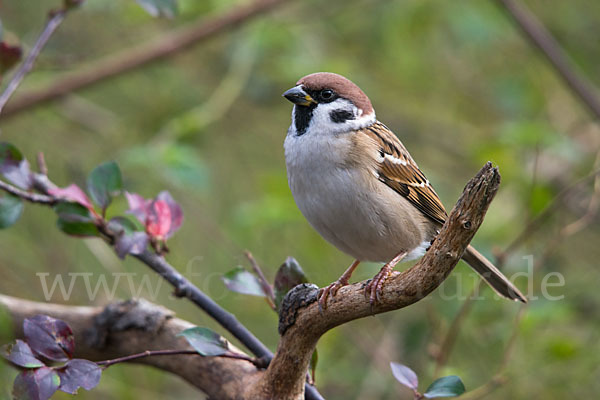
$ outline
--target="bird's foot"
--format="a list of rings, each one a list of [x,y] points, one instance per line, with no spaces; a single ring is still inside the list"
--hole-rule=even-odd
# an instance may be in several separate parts
[[[381,269],[368,283],[365,288],[365,297],[369,297],[369,302],[372,309],[378,301],[381,301],[381,292],[385,282],[391,274],[394,267],[386,263]]]
[[[344,276],[339,279],[327,286],[323,288],[319,289],[318,297],[318,305],[320,311],[327,308],[327,300],[330,294],[334,298],[340,288],[349,284],[348,279],[344,279]]]
[[[330,293],[333,297],[337,294],[338,289],[349,284],[349,280],[353,272],[359,264],[360,262],[359,260],[355,260],[347,269],[338,280],[332,283],[324,288],[320,289],[317,297],[318,301],[319,311],[322,312],[327,306],[327,299]]]
[[[368,283],[365,288],[365,296],[369,298],[369,300],[371,311],[378,301],[381,301],[381,295],[382,289],[386,280],[394,273],[393,269],[399,261],[400,262],[406,256],[407,252],[400,252],[390,261],[384,265],[381,269]]]

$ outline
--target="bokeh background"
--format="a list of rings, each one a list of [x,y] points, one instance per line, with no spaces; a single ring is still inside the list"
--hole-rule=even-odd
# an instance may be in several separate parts
[[[51,177],[57,184],[84,183],[86,174],[106,159],[119,162],[128,188],[149,198],[165,188],[183,205],[185,220],[181,230],[170,242],[169,261],[238,318],[273,350],[277,342],[277,318],[262,299],[227,292],[219,276],[238,265],[247,265],[242,250],[249,249],[271,279],[286,256],[295,256],[314,283],[322,286],[336,279],[352,260],[319,238],[297,210],[287,185],[282,145],[289,122],[291,105],[280,96],[303,75],[318,71],[332,71],[348,76],[370,96],[379,118],[399,135],[450,209],[466,183],[488,159],[499,166],[504,181],[474,242],[490,258],[507,247],[537,215],[552,203],[554,208],[541,219],[541,229],[526,235],[506,260],[505,270],[509,275],[535,267],[532,279],[518,278],[516,284],[535,297],[517,322],[519,305],[497,299],[489,289],[481,289],[483,299],[472,302],[447,362],[437,373],[460,375],[469,391],[477,388],[490,399],[593,398],[600,390],[600,275],[598,268],[600,229],[593,213],[575,233],[563,229],[584,215],[593,196],[594,180],[585,181],[555,203],[551,202],[564,188],[598,168],[600,129],[583,104],[570,92],[539,52],[528,44],[495,0],[315,1],[291,1],[264,16],[170,58],[72,94],[63,99],[0,121],[0,140],[12,142],[32,160],[38,150],[45,153]],[[434,378],[437,353],[454,319],[477,280],[462,262],[441,290],[405,310],[356,321],[329,332],[318,345],[317,387],[327,399],[409,399],[412,395],[392,378],[389,361],[402,362],[418,372],[424,389]],[[77,305],[96,304],[141,295],[176,311],[178,316],[231,337],[194,306],[170,296],[170,288],[132,258],[121,262],[101,241],[72,239],[56,230],[54,213],[29,204],[17,225],[0,233],[0,293],[44,301],[39,272],[50,272],[49,280],[75,272],[92,272],[91,285],[104,273],[111,288],[117,272],[135,273],[140,282],[145,274],[152,287],[132,292],[127,281],[117,282],[113,299],[102,288],[91,302],[82,279],[77,281],[68,301],[56,290],[50,301]],[[133,1],[87,0],[82,8],[70,14],[44,50],[33,72],[18,92],[39,88],[116,52],[158,39],[173,29],[229,10],[247,2],[178,0],[179,14],[173,19],[154,19]],[[525,2],[565,48],[579,70],[600,87],[600,1],[531,0]],[[79,394],[80,399],[198,398],[198,392],[179,379],[145,367],[129,365],[112,367],[95,390]],[[46,11],[61,2],[2,1],[0,13],[5,32],[30,49],[45,22]],[[0,362],[0,397],[8,398],[16,371]],[[565,284],[546,291],[562,300],[551,300],[541,289],[545,275],[560,272]],[[355,280],[370,278],[380,266],[368,263],[357,270]],[[6,316],[1,317],[2,343],[11,341]],[[110,209],[115,215],[126,208],[122,199]]]

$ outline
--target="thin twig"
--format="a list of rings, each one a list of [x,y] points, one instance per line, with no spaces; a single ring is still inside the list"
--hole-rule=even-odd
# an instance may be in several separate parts
[[[246,250],[244,254],[248,260],[253,270],[258,277],[262,288],[266,295],[266,298],[271,308],[276,309],[275,302],[275,297],[272,285],[268,281],[265,276],[262,270],[253,256],[251,252]]]
[[[44,29],[27,57],[20,67],[16,72],[8,84],[6,88],[0,97],[0,115],[4,107],[14,93],[25,77],[30,71],[43,48],[53,33],[63,21],[67,13],[70,8],[63,8],[51,13]]]
[[[0,118],[5,118],[10,115],[14,115],[28,108],[59,98],[77,90],[84,88],[121,74],[132,71],[148,64],[173,55],[186,49],[196,44],[239,26],[268,11],[291,0],[257,0],[245,6],[236,6],[226,13],[167,34],[164,33],[142,45],[128,49],[103,59],[94,61],[89,68],[76,72],[54,82],[47,87],[21,95],[9,104]]]
[[[500,262],[503,262],[505,258],[516,251],[520,246],[524,244],[525,240],[532,235],[543,226],[544,222],[548,221],[549,217],[554,211],[560,207],[562,200],[570,194],[573,190],[590,181],[600,176],[600,169],[596,169],[587,175],[579,179],[562,189],[542,211],[532,219],[507,247],[498,256]]]
[[[48,170],[44,155],[45,154],[41,151],[37,153],[37,157],[36,158],[37,162],[38,170],[41,175],[46,176],[48,175]]]
[[[107,368],[118,363],[126,362],[136,360],[142,358],[153,356],[176,355],[193,355],[202,356],[195,350],[179,350],[175,349],[173,350],[148,350],[144,352],[118,358],[96,362],[96,364],[102,366],[103,368]],[[252,358],[243,354],[229,352],[216,356],[218,357],[236,359],[245,360],[250,362],[255,365],[258,363],[257,359]]]
[[[244,326],[240,323],[234,315],[226,311],[216,303],[208,296],[182,275],[162,257],[147,250],[141,254],[134,256],[155,271],[166,280],[175,288],[175,292],[177,296],[187,298],[197,305],[214,319],[222,326],[241,342],[254,354],[258,357],[272,357],[270,350],[263,344]]]
[[[482,398],[504,384],[508,379],[506,375],[506,372],[517,342],[520,325],[527,308],[527,304],[522,304],[515,318],[511,334],[504,349],[503,357],[498,370],[490,380],[482,385],[470,391],[460,398],[472,400]]]
[[[51,206],[57,203],[59,200],[51,196],[29,192],[18,188],[2,181],[0,181],[0,189],[6,192],[18,197],[22,199],[33,203],[50,205]]]
[[[527,308],[527,304],[522,304],[518,312],[513,325],[513,330],[511,334],[505,347],[503,358],[500,365],[500,372],[503,373],[507,368],[517,342],[520,324],[525,314]]]
[[[546,28],[526,7],[521,1],[519,4],[513,0],[499,0],[499,2],[511,16],[522,31],[532,44],[538,48],[546,57],[568,86],[580,99],[594,115],[596,119],[600,119],[600,101],[591,82],[582,75],[577,73],[572,63],[562,49],[560,45]]]
[[[568,236],[572,235],[587,227],[596,216],[600,208],[600,175],[595,176],[593,193],[588,203],[587,211],[577,220],[563,227],[563,235]],[[596,158],[594,165],[594,169],[600,167],[600,152],[598,152]]]
[[[436,361],[434,376],[437,377],[441,374],[441,370],[448,360],[449,357],[458,336],[463,323],[466,319],[474,303],[475,296],[481,288],[483,280],[479,279],[471,291],[468,297],[464,301],[459,310],[456,314],[450,325],[438,352],[435,357]]]
[[[100,361],[95,363],[106,368],[119,363],[131,361],[151,356],[172,355],[200,355],[197,351],[193,350],[158,350],[152,351],[148,350],[141,353],[130,355],[108,360]]]

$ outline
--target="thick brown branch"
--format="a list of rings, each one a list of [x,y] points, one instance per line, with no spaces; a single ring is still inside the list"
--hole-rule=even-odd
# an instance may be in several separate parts
[[[29,301],[0,294],[0,306],[4,306],[12,317],[15,335],[22,338],[22,324],[24,319],[39,314],[45,314],[65,321],[73,328],[76,342],[76,357],[84,358],[96,361],[127,356],[149,350],[158,350],[169,349],[181,351],[192,350],[184,339],[176,336],[182,330],[192,327],[191,323],[173,317],[172,312],[162,307],[143,301],[130,301],[112,304],[104,308],[98,307],[79,307]],[[153,366],[178,375],[213,398],[224,399],[238,399],[248,385],[254,382],[263,372],[247,361],[247,356],[242,359],[231,357],[205,357],[190,355],[163,355],[159,357],[136,358],[130,361]],[[235,353],[243,353],[230,345]]]
[[[282,336],[275,356],[264,375],[251,390],[250,398],[270,398],[283,400],[302,399],[305,375],[311,355],[320,337],[330,329],[356,319],[405,307],[419,301],[438,287],[455,267],[482,222],[486,212],[499,186],[500,176],[497,169],[488,163],[482,169],[467,185],[462,195],[434,243],[424,257],[413,267],[390,279],[385,284],[381,300],[372,311],[363,293],[366,282],[358,283],[341,288],[334,300],[321,313],[316,302],[317,287],[310,285],[299,285],[286,296],[280,314],[280,332]]]
[[[291,0],[257,0],[247,5],[238,7],[226,13],[167,34],[162,34],[160,38],[154,39],[147,43],[94,62],[90,67],[71,74],[55,81],[47,87],[31,92],[23,94],[7,104],[1,118],[14,115],[24,110],[61,97],[67,94],[92,85],[113,77],[136,69],[152,62],[171,56],[196,44],[223,32],[233,29],[273,8]]]

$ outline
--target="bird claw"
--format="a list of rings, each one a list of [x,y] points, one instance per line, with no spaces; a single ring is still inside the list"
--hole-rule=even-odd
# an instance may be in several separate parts
[[[319,311],[322,313],[323,310],[327,308],[327,300],[330,294],[332,298],[336,296],[338,289],[349,284],[347,280],[340,279],[323,288],[319,289],[318,296],[318,301]]]
[[[369,302],[372,310],[375,305],[379,302],[381,302],[381,293],[385,282],[391,274],[393,267],[386,264],[382,268],[368,283],[365,287],[365,297],[369,297]]]

